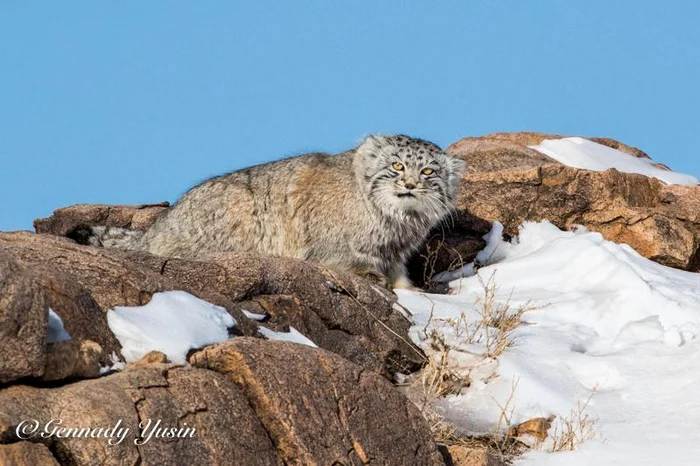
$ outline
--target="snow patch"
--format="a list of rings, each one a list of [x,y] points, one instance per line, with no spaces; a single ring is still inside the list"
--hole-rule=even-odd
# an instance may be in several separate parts
[[[696,396],[700,378],[700,274],[674,270],[643,258],[630,247],[606,241],[601,235],[582,228],[565,232],[548,222],[522,224],[517,238],[504,243],[495,225],[487,247],[490,264],[478,269],[469,277],[450,282],[452,295],[432,295],[396,289],[400,304],[410,310],[414,324],[410,331],[411,340],[430,353],[430,331],[437,330],[453,348],[449,356],[453,367],[468,372],[472,383],[459,394],[440,399],[436,408],[462,434],[489,435],[498,422],[501,410],[517,385],[510,407],[514,408],[511,426],[536,417],[566,416],[581,403],[591,398],[586,411],[595,421],[600,439],[585,441],[577,451],[554,453],[530,451],[516,464],[577,465],[604,464],[696,464],[700,453],[699,437],[694,433],[700,423],[700,399]],[[496,283],[495,299],[513,312],[524,305],[530,310],[521,315],[522,324],[511,333],[513,345],[495,359],[483,358],[484,342],[465,344],[455,332],[449,320],[479,321],[485,283]]]
[[[262,326],[258,328],[258,332],[263,336],[270,340],[288,341],[305,345],[317,348],[317,345],[293,327],[291,325],[288,332],[277,332]]]
[[[229,338],[228,328],[235,326],[237,322],[224,308],[211,304],[183,291],[169,291],[154,294],[151,300],[147,305],[139,307],[116,307],[107,314],[108,325],[122,346],[122,354],[127,362],[135,362],[152,350],[158,350],[167,355],[170,361],[180,364],[185,364],[188,350],[224,341]]]
[[[260,314],[254,313],[246,310],[242,310],[243,314],[248,318],[252,320],[258,321],[262,321],[266,319],[268,315],[264,314]]]
[[[124,369],[126,365],[123,361],[122,362],[114,351],[109,355],[110,365],[100,367],[100,375],[115,371],[120,371]]]
[[[689,175],[662,169],[655,166],[653,161],[643,158],[635,157],[615,149],[578,137],[572,137],[554,140],[544,140],[541,144],[530,147],[563,164],[571,167],[595,171],[602,171],[613,168],[626,173],[635,173],[656,178],[669,184],[688,185],[696,185],[700,183],[697,178]]]
[[[47,335],[46,343],[52,343],[69,340],[72,339],[65,329],[62,321],[60,317],[50,308],[48,310]]]

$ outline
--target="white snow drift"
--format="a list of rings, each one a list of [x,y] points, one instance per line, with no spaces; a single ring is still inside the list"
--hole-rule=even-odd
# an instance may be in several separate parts
[[[531,450],[518,464],[559,465],[622,464],[630,465],[697,464],[700,453],[700,396],[700,275],[671,269],[645,259],[626,245],[617,245],[581,228],[574,232],[562,232],[548,222],[523,224],[519,236],[510,243],[500,240],[499,224],[489,236],[488,254],[481,254],[482,261],[492,264],[475,271],[469,265],[462,273],[474,275],[450,283],[454,295],[435,295],[397,290],[401,304],[413,313],[412,340],[430,352],[428,333],[437,328],[456,349],[451,354],[453,365],[470,372],[471,386],[460,393],[440,400],[437,409],[464,434],[490,434],[514,388],[512,424],[553,414],[565,417],[590,397],[587,413],[596,421],[598,439],[585,441],[576,452],[549,453]],[[492,280],[497,286],[496,299],[514,309],[527,303],[530,310],[521,316],[523,323],[511,334],[514,344],[496,359],[483,359],[485,341],[464,345],[447,321],[461,316],[472,321],[480,320],[478,298],[484,297],[484,284]]]
[[[122,346],[122,354],[128,363],[136,361],[150,351],[155,350],[162,351],[173,363],[185,363],[187,352],[192,349],[223,341],[229,338],[228,328],[235,326],[237,322],[224,308],[211,304],[183,291],[168,291],[154,294],[151,300],[147,305],[139,307],[116,307],[107,314],[108,325]]]
[[[654,166],[654,162],[648,159],[636,157],[600,144],[578,137],[551,140],[544,140],[541,144],[530,147],[565,165],[577,168],[595,171],[602,171],[613,168],[626,173],[635,173],[657,178],[669,184],[690,185],[696,185],[700,182],[693,176],[662,169]]]

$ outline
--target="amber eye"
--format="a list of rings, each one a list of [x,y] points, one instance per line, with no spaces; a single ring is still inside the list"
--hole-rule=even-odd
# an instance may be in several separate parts
[[[394,162],[392,165],[392,168],[397,171],[403,171],[404,169],[404,165],[398,162]]]
[[[434,170],[431,168],[425,168],[422,170],[422,174],[428,176],[434,173]]]

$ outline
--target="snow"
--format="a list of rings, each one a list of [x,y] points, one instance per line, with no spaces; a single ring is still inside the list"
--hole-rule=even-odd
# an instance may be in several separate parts
[[[183,291],[169,291],[154,294],[151,300],[147,305],[139,307],[116,307],[107,314],[108,325],[122,346],[122,354],[127,362],[135,362],[153,349],[165,353],[171,362],[185,364],[188,350],[224,341],[229,338],[228,328],[236,325],[236,321],[224,308],[211,304]]]
[[[268,315],[264,314],[259,314],[251,312],[246,310],[242,310],[243,314],[248,318],[252,320],[258,321],[262,321],[266,319]]]
[[[50,308],[48,310],[47,337],[46,343],[54,343],[56,342],[70,340],[71,338],[65,329],[62,321],[60,317]]]
[[[110,361],[110,365],[100,367],[100,375],[106,374],[110,372],[123,370],[127,366],[124,362],[120,360],[115,351],[113,351],[109,356]]]
[[[293,327],[291,325],[289,332],[277,332],[261,326],[258,328],[258,332],[265,337],[270,340],[288,341],[305,345],[312,347],[319,347],[313,342]]]
[[[636,157],[600,144],[578,137],[572,137],[554,140],[544,140],[541,144],[530,147],[565,165],[577,168],[595,171],[602,171],[613,168],[626,173],[636,173],[659,179],[669,184],[690,185],[696,185],[700,183],[697,178],[689,175],[662,169],[655,166],[652,160]]]
[[[495,225],[480,261],[483,267],[467,266],[457,274],[468,276],[450,283],[452,295],[432,295],[396,289],[400,304],[411,312],[414,324],[409,332],[413,341],[431,355],[429,332],[436,329],[454,348],[448,357],[452,367],[469,375],[473,383],[458,394],[439,399],[435,408],[463,434],[489,435],[501,416],[501,405],[513,410],[510,426],[537,417],[558,416],[554,428],[563,426],[561,420],[588,400],[585,411],[595,422],[596,439],[586,440],[573,452],[547,453],[547,443],[532,450],[517,461],[517,465],[663,464],[696,465],[700,456],[700,396],[700,275],[668,268],[645,259],[629,247],[605,241],[600,234],[581,228],[564,233],[548,222],[522,224],[518,237],[507,243],[501,240],[499,225]],[[484,288],[495,283],[495,303],[508,306],[509,312],[527,308],[510,337],[514,344],[494,359],[483,356],[494,329],[480,329],[469,342],[455,330],[455,319],[476,329],[483,310]]]

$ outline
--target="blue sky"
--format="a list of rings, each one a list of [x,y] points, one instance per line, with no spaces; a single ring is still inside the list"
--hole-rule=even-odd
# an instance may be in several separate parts
[[[636,146],[675,169],[700,176],[696,139],[700,124],[700,2],[690,1],[366,1],[138,1],[108,2],[82,1],[0,2],[0,230],[30,229],[33,218],[49,215],[55,208],[76,203],[141,203],[176,200],[189,187],[208,176],[310,150],[339,151],[352,147],[363,135],[374,132],[413,134],[446,145],[465,137],[493,132],[527,130],[587,136],[609,136]]]

